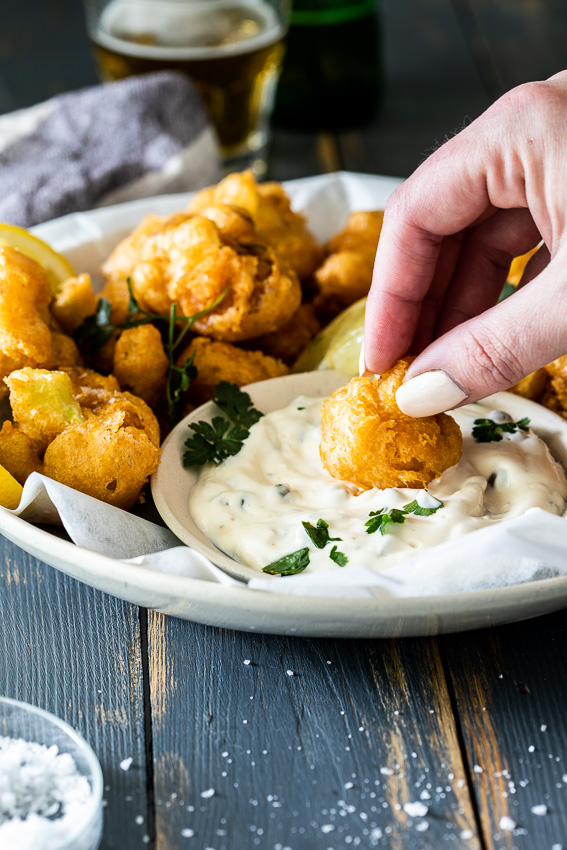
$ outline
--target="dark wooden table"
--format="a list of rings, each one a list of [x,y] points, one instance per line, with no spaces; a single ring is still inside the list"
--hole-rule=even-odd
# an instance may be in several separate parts
[[[567,644],[564,613],[494,629],[439,638],[392,640],[308,640],[239,633],[197,625],[133,606],[74,581],[2,540],[0,570],[0,693],[39,705],[61,716],[83,733],[101,759],[105,781],[104,850],[197,848],[201,850],[337,850],[378,847],[408,850],[440,850],[445,847],[479,850],[567,850]],[[276,132],[271,148],[270,177],[285,179],[338,169],[406,176],[433,147],[514,84],[550,75],[567,65],[567,10],[565,3],[533,0],[383,0],[382,13],[388,84],[382,113],[373,125],[337,135]],[[0,40],[0,112],[31,104],[61,91],[96,82],[78,4],[72,0],[35,0],[4,9]],[[131,758],[127,771],[119,763]]]

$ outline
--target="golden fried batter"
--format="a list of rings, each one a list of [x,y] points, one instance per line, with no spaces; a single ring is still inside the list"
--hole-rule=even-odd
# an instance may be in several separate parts
[[[215,186],[209,187],[198,192],[189,205],[188,210],[209,217],[206,208],[221,205],[229,205],[247,213],[252,218],[261,242],[267,242],[296,273],[301,281],[311,275],[323,258],[323,251],[309,230],[303,215],[292,210],[289,198],[281,185],[273,182],[258,185],[252,172],[249,170],[241,173],[231,174]]]
[[[41,446],[34,440],[16,427],[10,421],[5,421],[0,432],[0,464],[23,486],[28,476],[34,471],[41,472],[42,468],[39,451]]]
[[[541,397],[549,382],[549,375],[545,368],[541,368],[521,379],[518,383],[511,387],[509,391],[528,399],[538,401]]]
[[[16,249],[5,247],[0,249],[0,379],[23,366],[51,366],[53,358],[53,348],[51,332],[48,326],[49,317],[48,308],[51,297],[51,290],[48,276],[41,266]]]
[[[77,277],[70,278],[59,286],[53,297],[50,308],[53,316],[63,331],[70,335],[81,325],[85,318],[95,313],[98,300],[93,291],[90,276],[86,274],[82,274]]]
[[[69,375],[63,371],[53,371],[25,367],[14,371],[4,379],[10,391],[10,403],[14,422],[19,429],[44,449],[54,437],[71,425],[83,422],[85,417],[82,409],[73,392],[73,386]]]
[[[81,363],[81,355],[72,337],[66,335],[61,333],[52,332],[52,343],[53,351],[52,364],[54,368],[58,369],[67,366],[75,366]]]
[[[221,303],[194,324],[197,331],[223,341],[241,341],[272,331],[286,322],[299,305],[301,297],[300,285],[295,274],[284,266],[271,248],[261,245],[248,222],[243,221],[252,241],[237,242],[229,235],[225,244],[223,234],[214,222],[202,216],[179,215],[171,218],[147,239],[142,250],[142,259],[131,274],[134,292],[141,306],[153,312],[167,314],[172,300],[177,303],[183,315],[190,316],[208,307],[228,289]],[[239,215],[233,210],[231,219]]]
[[[278,330],[254,339],[251,344],[256,348],[273,357],[278,358],[291,366],[310,341],[321,329],[321,325],[311,304],[303,303],[296,311],[285,325],[281,326]]]
[[[105,278],[123,280],[130,276],[135,266],[140,261],[140,254],[148,236],[158,229],[165,220],[163,216],[151,214],[144,218],[140,224],[123,240],[118,244],[102,266],[102,271]]]
[[[320,449],[322,463],[332,476],[347,482],[351,482],[361,489],[400,487],[405,488],[422,488],[459,461],[462,451],[462,435],[459,427],[451,417],[445,414],[419,419],[408,417],[399,410],[395,398],[395,392],[401,384],[409,364],[407,360],[401,360],[380,379],[369,377],[354,378],[326,399],[322,407],[322,438]]]
[[[163,394],[169,362],[164,350],[161,334],[155,326],[146,324],[122,332],[115,345],[113,367],[112,371],[122,388],[130,391],[151,406],[155,406]]]
[[[318,289],[317,302],[319,309],[324,308],[326,301],[336,302],[344,307],[366,295],[370,289],[375,255],[383,220],[383,211],[355,212],[350,215],[343,230],[331,239],[327,246],[328,256],[314,274]]]
[[[71,487],[120,508],[127,509],[134,505],[149,475],[156,470],[159,460],[159,451],[142,427],[140,422],[125,406],[110,404],[97,415],[92,414],[82,423],[68,428],[53,440],[46,449],[43,470],[45,475]]]
[[[99,410],[115,395],[120,392],[120,386],[114,375],[110,374],[105,376],[91,369],[80,367],[71,367],[62,369],[69,377],[71,381],[73,396],[81,406],[95,412]]]
[[[258,381],[287,374],[289,370],[284,363],[259,351],[247,351],[226,343],[216,342],[204,337],[196,337],[182,353],[178,360],[179,366],[194,354],[198,375],[191,384],[188,393],[188,398],[195,404],[200,404],[212,398],[217,384],[223,380],[241,386]]]

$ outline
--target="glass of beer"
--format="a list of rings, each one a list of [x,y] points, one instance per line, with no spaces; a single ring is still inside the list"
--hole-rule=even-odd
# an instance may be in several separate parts
[[[178,70],[186,73],[197,87],[218,136],[226,172],[251,167],[260,176],[264,171],[270,116],[284,52],[284,39],[289,11],[289,0],[84,0],[88,30],[99,72],[103,81],[113,81],[132,75],[161,70]]]

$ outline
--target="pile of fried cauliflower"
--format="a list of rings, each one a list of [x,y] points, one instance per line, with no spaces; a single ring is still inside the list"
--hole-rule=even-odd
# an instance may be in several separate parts
[[[131,313],[131,295],[141,311],[165,317],[174,303],[178,318],[201,313],[174,359],[179,366],[191,359],[198,372],[183,395],[184,413],[211,398],[220,379],[240,385],[286,374],[300,352],[328,320],[368,291],[382,219],[380,211],[352,214],[343,230],[326,246],[319,245],[300,214],[292,210],[286,193],[278,183],[257,184],[252,172],[242,172],[196,194],[187,210],[165,217],[150,214],[110,255],[101,268],[105,282],[102,291],[95,294],[89,275],[81,273],[52,289],[45,269],[16,249],[0,248],[0,377],[12,411],[0,430],[0,462],[22,485],[33,470],[118,507],[132,507],[159,461],[160,433],[169,427],[164,394],[171,362],[163,321],[122,329]],[[86,319],[95,315],[103,298],[111,305],[110,321],[115,329],[97,353],[80,349],[74,338]]]

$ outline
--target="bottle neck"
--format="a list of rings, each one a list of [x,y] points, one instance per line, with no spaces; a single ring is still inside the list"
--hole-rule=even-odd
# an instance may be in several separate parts
[[[353,20],[373,14],[376,10],[377,0],[356,0],[356,2],[348,2],[348,0],[294,0],[290,17],[290,26],[314,26],[332,24],[337,24]]]

